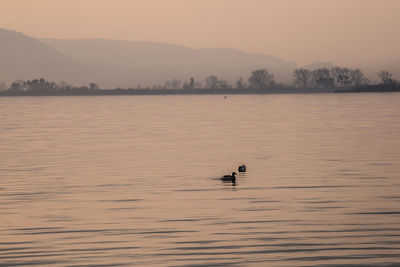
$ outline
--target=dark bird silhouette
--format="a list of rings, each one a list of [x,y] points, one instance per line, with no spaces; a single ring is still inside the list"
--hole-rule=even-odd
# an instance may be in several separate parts
[[[238,172],[246,172],[246,166],[244,165],[242,165],[238,167]]]
[[[236,175],[238,175],[234,172],[233,171],[232,175],[225,175],[220,178],[222,181],[226,181],[234,183],[236,182]]]

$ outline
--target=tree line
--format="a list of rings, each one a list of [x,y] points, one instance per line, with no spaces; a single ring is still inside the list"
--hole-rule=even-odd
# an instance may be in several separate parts
[[[332,90],[349,90],[368,86],[370,82],[360,69],[353,69],[347,68],[335,67],[330,69],[326,68],[321,68],[314,70],[310,70],[303,68],[296,69],[293,74],[293,80],[291,85],[277,83],[273,74],[266,69],[259,69],[252,71],[247,81],[241,77],[233,84],[214,75],[207,77],[204,81],[204,83],[196,81],[192,78],[188,81],[183,83],[181,80],[175,79],[168,81],[163,85],[141,88],[141,87],[126,89],[129,90],[192,90],[197,89],[220,90],[263,90],[289,88],[310,89],[314,88]],[[99,86],[95,83],[91,83],[87,86],[74,87],[65,82],[57,83],[40,78],[32,80],[18,80],[14,82],[7,88],[5,84],[0,81],[0,91],[12,93],[26,92],[35,93],[58,93],[79,92],[89,94],[100,90]],[[392,73],[388,71],[382,71],[377,74],[381,80],[379,86],[392,87],[399,86],[397,82],[393,77]],[[113,90],[126,90],[121,88],[117,88]]]
[[[21,92],[49,92],[72,91],[77,91],[75,90],[84,91],[95,91],[100,89],[96,83],[90,83],[89,86],[81,86],[79,87],[73,86],[65,82],[61,82],[58,84],[54,82],[48,81],[43,78],[39,79],[27,80],[28,81],[22,80],[15,80],[7,89],[4,83],[0,83],[0,89],[3,89],[3,91],[12,92],[16,92],[14,93]]]
[[[258,90],[280,88],[299,88],[304,89],[313,88],[337,90],[338,89],[352,89],[368,85],[370,81],[360,69],[354,69],[338,67],[330,68],[321,68],[314,70],[310,70],[303,68],[296,69],[293,74],[293,79],[292,84],[287,84],[277,83],[273,74],[266,69],[262,69],[254,70],[246,81],[241,77],[233,84],[214,75],[207,77],[204,81],[204,85],[200,82],[195,82],[192,77],[189,82],[182,83],[182,81],[175,79],[168,81],[163,85],[154,86],[146,89],[233,89],[249,89]],[[382,71],[377,74],[381,80],[381,85],[388,86],[392,86],[397,85],[397,81],[393,77],[392,73],[388,71]]]

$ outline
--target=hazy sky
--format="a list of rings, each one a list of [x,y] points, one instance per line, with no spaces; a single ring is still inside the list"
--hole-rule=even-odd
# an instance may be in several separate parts
[[[400,60],[400,0],[0,0],[0,27],[19,31],[35,37],[64,38],[105,38],[131,40],[142,40],[175,43],[195,48],[216,47],[232,47],[251,52],[259,52],[276,56],[302,64],[318,61],[332,60],[336,64],[357,64],[357,62],[373,62],[379,60]]]

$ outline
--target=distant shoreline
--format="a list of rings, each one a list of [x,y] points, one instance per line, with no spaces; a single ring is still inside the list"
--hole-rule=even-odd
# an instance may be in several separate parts
[[[213,95],[211,94],[220,95],[245,94],[301,94],[324,93],[334,93],[334,90],[320,89],[308,89],[288,88],[286,89],[260,89],[256,90],[250,89],[112,89],[80,91],[79,90],[61,91],[45,92],[35,91],[22,91],[16,92],[8,91],[0,92],[0,96],[96,96],[119,95]]]
[[[400,85],[366,85],[360,87],[348,89],[340,90],[336,90],[335,93],[368,93],[387,92],[400,92]]]
[[[137,88],[135,89],[131,88],[127,89],[122,88],[108,89],[99,89],[98,87],[91,84],[91,87],[77,87],[62,89],[58,88],[55,86],[48,88],[36,88],[29,90],[8,90],[0,92],[0,96],[95,96],[118,95],[209,95],[213,94],[220,95],[247,94],[288,94],[341,93],[352,93],[385,92],[400,92],[400,85],[396,84],[386,85],[380,84],[359,86],[354,88],[315,88],[281,87],[257,89],[253,89],[249,88],[243,89],[226,88],[208,89],[201,88],[195,89],[155,89],[147,88],[141,89]],[[47,85],[44,81],[43,84]]]
[[[366,93],[389,92],[400,92],[400,87],[394,87],[386,88],[383,86],[370,86],[345,90],[313,88],[307,88],[301,89],[297,88],[261,89],[256,90],[254,89],[112,89],[80,91],[79,90],[59,91],[48,92],[44,91],[17,91],[19,92],[6,91],[0,92],[0,97],[17,96],[97,96],[120,95],[215,95],[255,94],[316,94],[339,93]]]

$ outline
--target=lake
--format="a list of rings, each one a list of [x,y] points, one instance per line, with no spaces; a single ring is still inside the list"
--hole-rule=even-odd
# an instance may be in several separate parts
[[[149,96],[0,97],[0,266],[273,266],[400,266],[400,93],[371,94],[311,94],[233,95],[226,98],[221,95]],[[236,171],[240,164],[246,164],[248,172],[237,175],[237,184],[220,182],[219,177]]]

